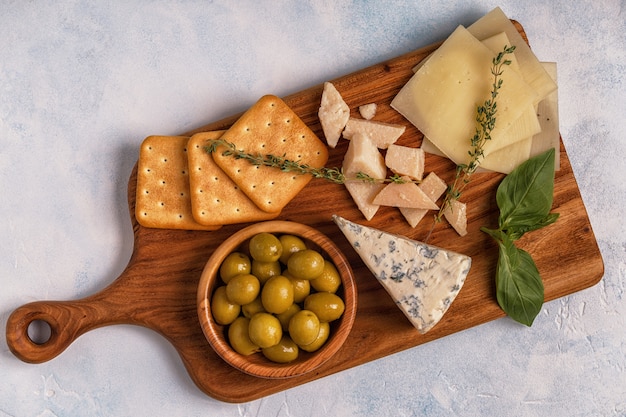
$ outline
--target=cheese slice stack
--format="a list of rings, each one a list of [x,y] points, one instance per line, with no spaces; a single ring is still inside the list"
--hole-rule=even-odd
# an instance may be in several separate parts
[[[493,81],[491,74],[491,63],[494,53],[477,39],[465,27],[459,26],[415,74],[392,101],[391,106],[403,115],[427,137],[449,158],[457,164],[465,164],[469,162],[469,141],[476,129],[476,106],[487,98]],[[491,133],[492,143],[502,147],[538,132],[539,127],[529,135],[515,126],[523,114],[527,114],[528,110],[534,113],[533,105],[538,99],[534,89],[527,84],[519,73],[512,70],[502,72],[503,85],[498,95],[498,122]]]
[[[417,330],[422,334],[433,328],[441,319],[461,289],[471,266],[471,257],[376,229],[357,224],[334,214],[333,220],[337,225],[368,268],[382,285]]]
[[[414,68],[415,74],[392,101],[391,106],[403,115],[424,134],[427,144],[459,165],[469,163],[470,140],[476,131],[476,108],[490,96],[493,80],[491,70],[492,58],[506,46],[515,45],[515,53],[505,57],[512,62],[504,68],[500,78],[504,82],[497,98],[497,121],[491,133],[491,140],[484,143],[483,150],[486,161],[493,153],[496,163],[486,169],[508,171],[522,159],[527,160],[535,139],[544,127],[537,115],[537,106],[557,90],[556,83],[522,38],[514,25],[500,9],[496,8],[468,28],[459,26],[441,46]]]
[[[560,165],[559,160],[560,154],[559,150],[560,144],[560,138],[558,116],[558,91],[554,90],[546,96],[544,100],[537,104],[537,116],[542,130],[533,136],[516,142],[492,152],[481,161],[479,170],[493,171],[507,174],[529,158],[544,152],[551,148],[555,148],[555,169],[558,170]],[[442,152],[426,137],[424,137],[420,149],[427,153],[444,156]],[[557,76],[556,62],[541,62],[552,79],[556,82]]]

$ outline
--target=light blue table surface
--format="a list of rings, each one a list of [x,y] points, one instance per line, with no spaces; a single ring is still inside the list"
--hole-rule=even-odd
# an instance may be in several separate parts
[[[126,200],[126,184],[141,142],[147,135],[179,133],[241,111],[265,94],[286,95],[445,38],[458,24],[469,24],[498,5],[522,24],[539,59],[558,62],[560,129],[606,265],[603,280],[591,288],[546,304],[530,329],[505,318],[243,405],[223,403],[204,395],[191,381],[174,349],[157,333],[134,326],[110,326],[86,333],[57,358],[39,365],[25,364],[11,354],[3,336],[0,343],[0,416],[482,416],[626,416],[626,227],[624,221],[626,159],[626,0],[544,1],[299,1],[116,1],[110,2],[1,0],[0,5],[0,334],[4,335],[9,314],[21,304],[44,299],[70,300],[91,294],[107,286],[126,267],[132,248],[132,234]]]

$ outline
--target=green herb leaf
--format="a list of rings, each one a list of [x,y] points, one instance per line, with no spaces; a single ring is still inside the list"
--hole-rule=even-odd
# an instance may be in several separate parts
[[[530,327],[539,313],[542,307],[544,299],[544,287],[538,269],[529,253],[516,247],[510,238],[506,237],[499,242],[499,256],[496,275],[496,294],[499,305],[508,316],[517,321]]]
[[[524,234],[531,231],[540,229],[549,225],[556,222],[559,216],[559,213],[549,213],[545,218],[538,222],[532,225],[514,227],[507,230],[508,235],[514,240],[521,238]]]
[[[538,270],[530,254],[515,246],[514,242],[528,232],[542,228],[557,221],[559,214],[550,212],[553,201],[554,179],[554,148],[526,161],[504,178],[497,190],[496,199],[500,212],[498,229],[490,229],[482,226],[480,230],[489,235],[499,244],[499,254],[496,275],[496,295],[499,305],[511,318],[530,327],[541,309],[544,299],[544,287]]]
[[[527,231],[536,230],[536,226],[545,224],[553,203],[554,179],[554,148],[530,159],[522,164],[505,177],[498,188],[496,196],[497,203],[500,210],[499,228],[503,230],[510,230],[520,236]],[[557,219],[548,218],[552,222]]]
[[[346,178],[341,168],[316,167],[312,167],[299,161],[294,161],[287,159],[285,153],[281,156],[269,154],[264,155],[260,154],[251,154],[237,149],[235,144],[222,139],[209,139],[204,149],[208,154],[218,152],[218,149],[225,148],[222,152],[222,156],[229,156],[234,158],[248,161],[251,165],[272,167],[280,170],[284,172],[292,172],[301,175],[310,175],[315,178],[324,179],[330,182],[343,185],[346,181],[354,179],[371,183],[404,183],[409,181],[396,174],[388,178],[374,178],[367,174],[362,172],[357,172],[354,178]]]

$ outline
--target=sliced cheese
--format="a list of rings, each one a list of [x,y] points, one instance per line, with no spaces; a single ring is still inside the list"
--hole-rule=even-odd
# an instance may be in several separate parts
[[[538,155],[546,151],[551,148],[555,148],[555,170],[560,169],[560,136],[559,123],[558,100],[558,90],[554,90],[543,100],[538,104],[537,113],[541,126],[541,132],[536,135],[532,138],[532,144],[529,157]],[[541,63],[554,81],[557,82],[557,64],[552,62]]]
[[[421,190],[416,183],[412,182],[407,176],[402,178],[407,182],[401,183],[389,183],[374,197],[373,204],[385,206],[399,207],[420,209],[433,210],[440,208],[430,199],[428,195]]]
[[[343,130],[349,118],[350,112],[349,106],[346,104],[341,95],[333,84],[325,81],[323,89],[320,107],[318,111],[318,115],[328,146],[335,148]]]
[[[531,136],[527,138],[519,141],[491,153],[482,160],[479,167],[479,171],[493,171],[508,174],[521,163],[529,159],[533,140]]]
[[[393,144],[388,147],[385,157],[385,164],[393,173],[403,176],[407,176],[416,180],[421,180],[423,176],[425,158],[424,151],[420,148],[409,147]]]
[[[334,214],[334,221],[368,268],[385,289],[414,327],[423,334],[429,331],[440,321],[462,288],[471,266],[471,257],[403,237],[354,223]]]
[[[499,53],[503,50],[505,46],[509,47],[512,45],[506,33],[507,32],[501,32],[480,41],[487,47],[495,54]],[[508,54],[506,59],[510,61],[509,67],[518,72],[520,71],[520,66],[515,53],[511,54]]]
[[[503,132],[494,140],[487,142],[483,148],[484,154],[486,156],[501,149],[518,142],[526,140],[541,131],[541,126],[538,119],[536,111],[536,107],[534,103],[529,103],[520,116]],[[512,46],[506,32],[501,32],[486,39],[481,42],[490,49],[494,54],[498,54],[506,47]],[[519,73],[521,69],[515,53],[505,56],[511,63],[504,69],[515,71]],[[519,150],[525,149],[525,145],[521,144]]]
[[[541,126],[536,111],[536,105],[532,103],[528,103],[518,118],[509,125],[506,129],[495,136],[492,135],[492,140],[486,142],[483,148],[484,154],[487,155],[498,150],[502,149],[519,141],[524,140],[537,134],[541,131]],[[499,112],[496,115],[496,126],[500,123]]]
[[[509,18],[504,13],[501,8],[497,7],[468,27],[468,31],[477,38],[482,40],[495,35],[501,32],[505,32],[512,45],[516,47],[515,51],[515,55],[520,67],[520,72],[525,81],[537,92],[537,102],[544,98],[556,89],[557,85],[542,65],[536,56],[531,50]]]
[[[424,136],[422,140],[421,147],[422,150],[426,153],[427,153],[443,157],[447,157],[446,156],[428,137]]]
[[[492,36],[482,40],[482,43],[487,47],[495,54],[496,54],[502,51],[504,45],[511,46],[511,44],[505,31]],[[511,62],[510,66],[519,72],[519,64],[515,55],[516,54],[511,54],[507,56]],[[424,64],[433,54],[429,54],[429,55],[413,67],[412,70],[413,72],[417,72]]]
[[[479,171],[493,171],[507,174],[524,161],[553,147],[556,152],[555,169],[559,170],[560,140],[558,109],[558,90],[555,90],[537,105],[537,116],[542,130],[532,137],[527,138],[491,153],[484,158],[480,164]],[[444,156],[428,138],[424,138],[421,147],[424,152]],[[543,62],[542,64],[556,82],[557,72],[556,63]]]
[[[404,125],[400,125],[362,119],[350,118],[347,123],[343,132],[343,137],[350,140],[357,132],[366,135],[379,149],[387,149],[389,145],[395,143],[404,132],[406,128]]]
[[[469,142],[475,132],[476,106],[490,96],[492,82],[491,65],[494,53],[460,25],[453,33],[433,54],[428,60],[411,78],[392,101],[391,106],[398,111],[421,131],[426,136],[449,158],[457,164],[466,164],[469,160]],[[503,85],[499,92],[498,103],[497,123],[491,134],[493,141],[497,141],[499,136],[510,127],[523,111],[535,102],[536,94],[514,70],[505,70],[502,75]]]
[[[434,204],[443,194],[447,188],[447,184],[433,172],[430,172],[418,186]],[[423,218],[429,210],[425,209],[407,208],[402,208],[401,206],[400,211],[411,227],[415,228],[417,225]]]

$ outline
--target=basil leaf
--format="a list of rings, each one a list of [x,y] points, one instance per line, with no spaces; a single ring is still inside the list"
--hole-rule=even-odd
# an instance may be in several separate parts
[[[513,239],[511,240],[516,240],[520,238],[527,232],[540,229],[551,224],[556,222],[559,216],[559,213],[549,213],[545,218],[531,226],[522,226],[509,228],[507,231],[508,235]]]
[[[505,238],[504,237],[505,233],[502,231],[498,229],[490,229],[484,226],[480,228],[481,231],[487,234],[492,237],[492,238],[498,242]]]
[[[544,222],[551,209],[553,201],[555,152],[553,148],[524,162],[504,178],[497,190],[496,195],[497,204],[500,210],[499,228],[506,231],[510,229],[517,234],[526,230],[530,230],[537,225]]]
[[[529,253],[515,246],[512,239],[506,235],[502,234],[503,240],[498,240],[499,248],[499,256],[496,274],[496,294],[498,303],[505,313],[513,319],[530,327],[541,309],[544,299],[544,286],[537,268]]]

